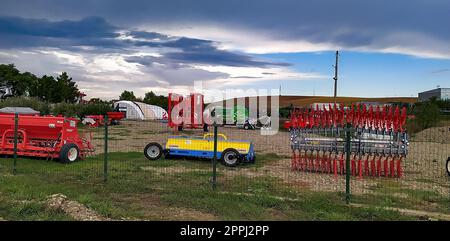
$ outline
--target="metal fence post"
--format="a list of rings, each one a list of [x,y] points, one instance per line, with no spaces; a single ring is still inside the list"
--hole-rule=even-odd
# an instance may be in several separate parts
[[[13,175],[15,175],[17,170],[16,168],[17,162],[17,154],[18,136],[18,113],[16,112],[14,116],[14,146],[13,163]]]
[[[105,115],[104,118],[104,161],[103,174],[104,182],[108,181],[107,180],[108,170],[108,115]]]
[[[350,200],[350,172],[350,161],[351,141],[351,135],[350,128],[351,130],[351,125],[352,124],[348,123],[346,125],[346,132],[345,130],[346,136],[346,143],[345,147],[346,157],[346,204],[349,204]]]
[[[217,176],[216,170],[217,162],[217,139],[218,125],[214,123],[214,150],[212,164],[213,169],[212,184],[213,190],[217,189],[216,188]]]

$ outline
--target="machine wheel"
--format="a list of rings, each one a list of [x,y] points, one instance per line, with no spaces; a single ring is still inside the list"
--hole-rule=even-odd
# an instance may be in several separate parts
[[[222,154],[221,158],[223,165],[231,167],[234,167],[238,165],[239,161],[239,153],[237,150],[230,148],[231,149],[226,149]]]
[[[77,145],[73,143],[69,143],[64,145],[63,145],[61,149],[59,154],[59,158],[60,162],[65,163],[71,163],[79,159],[80,153],[80,151]]]
[[[181,125],[177,127],[177,128],[179,132],[183,131],[183,126]]]
[[[450,176],[450,156],[447,160],[446,165],[446,170],[448,175]]]
[[[147,144],[145,148],[144,149],[144,154],[147,159],[151,160],[155,160],[159,159],[162,155],[163,154],[163,150],[161,145],[155,142],[154,142]]]
[[[252,129],[251,125],[249,124],[244,124],[244,129],[246,130],[248,130]]]

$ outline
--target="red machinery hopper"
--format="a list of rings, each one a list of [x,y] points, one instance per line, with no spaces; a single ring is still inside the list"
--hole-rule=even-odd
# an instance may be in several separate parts
[[[45,116],[33,116],[19,115],[18,120],[18,134],[17,155],[21,156],[42,157],[50,159],[57,158],[64,163],[69,163],[85,157],[94,150],[89,140],[80,137],[77,127],[77,120],[72,118]],[[0,115],[0,155],[14,155],[14,139],[15,117],[12,113],[8,115]]]

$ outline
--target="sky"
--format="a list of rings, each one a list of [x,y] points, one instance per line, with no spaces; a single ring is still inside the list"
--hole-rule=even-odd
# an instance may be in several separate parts
[[[440,87],[450,87],[450,1],[443,0],[375,1],[345,0],[340,1],[264,0],[232,0],[222,1],[200,0],[94,0],[37,0],[31,1],[2,0],[0,11],[0,64],[14,63],[21,72],[29,71],[39,76],[46,74],[57,75],[65,70],[77,82],[79,89],[87,94],[89,98],[117,99],[123,90],[131,90],[138,96],[144,96],[145,92],[151,91],[165,95],[169,92],[188,94],[200,80],[202,87],[208,89],[231,90],[237,96],[248,95],[247,89],[281,89],[281,95],[333,95],[335,50],[340,51],[338,92],[340,96],[383,97],[394,96],[416,97],[418,92]]]

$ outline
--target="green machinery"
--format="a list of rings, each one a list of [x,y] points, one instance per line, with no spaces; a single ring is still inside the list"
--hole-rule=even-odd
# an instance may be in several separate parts
[[[215,106],[213,112],[214,112],[213,116],[221,115],[223,118],[223,124],[230,125],[235,125],[238,123],[244,123],[249,117],[249,113],[248,109],[243,106],[238,105],[231,108],[225,108],[221,106]]]

